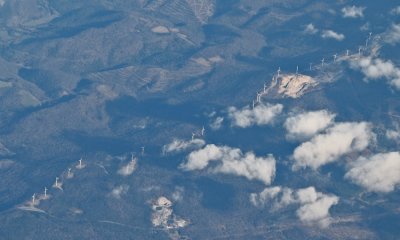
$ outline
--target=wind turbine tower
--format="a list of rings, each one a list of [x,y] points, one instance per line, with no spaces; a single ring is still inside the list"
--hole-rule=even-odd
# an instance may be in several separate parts
[[[281,76],[280,75],[281,70],[280,67],[279,67],[277,71],[277,77]]]
[[[337,54],[335,54],[333,55],[334,59],[334,62],[336,62]]]
[[[36,196],[35,192],[32,196],[32,205],[35,205],[35,200]]]
[[[145,147],[143,145],[141,148],[141,154],[144,155],[145,151]]]
[[[205,132],[205,130],[204,125],[201,130],[201,136],[204,136]]]
[[[324,64],[324,60],[325,62],[324,57],[321,61],[321,65],[323,68]]]
[[[79,162],[77,166],[76,167],[77,169],[81,169],[85,168],[86,165],[83,163],[83,159],[82,157],[77,161]],[[73,173],[69,171],[68,176],[68,177],[72,177],[73,175]]]
[[[44,189],[44,197],[47,198],[47,190],[48,190],[46,186]]]

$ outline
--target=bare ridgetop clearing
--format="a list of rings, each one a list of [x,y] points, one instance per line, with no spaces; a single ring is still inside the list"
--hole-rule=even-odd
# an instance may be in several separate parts
[[[270,86],[266,92],[269,93],[273,92],[280,96],[285,97],[297,98],[301,96],[308,90],[313,87],[317,86],[319,84],[311,77],[306,75],[298,74],[283,74],[278,77],[275,77]]]

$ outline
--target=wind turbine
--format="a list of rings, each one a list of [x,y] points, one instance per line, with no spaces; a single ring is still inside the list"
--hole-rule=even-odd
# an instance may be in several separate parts
[[[336,62],[337,55],[336,52],[333,56],[334,58],[334,62]]]
[[[347,48],[346,52],[346,56],[349,56],[349,50]]]
[[[367,48],[368,47],[368,43],[369,39],[368,37],[365,42],[365,47]]]
[[[296,70],[296,79],[298,76],[298,71],[299,67],[297,65]]]
[[[321,65],[323,68],[324,64],[324,60],[325,62],[324,57],[321,61]]]
[[[310,68],[309,66],[310,72],[312,69],[312,63],[309,64]]]
[[[145,147],[143,145],[141,148],[141,154],[144,155],[145,151]]]
[[[361,57],[361,52],[362,48],[363,47],[359,46],[358,53],[359,57]]]
[[[266,93],[267,87],[266,83],[264,83],[263,88],[263,92]]]
[[[44,197],[47,198],[47,190],[48,190],[46,186],[44,189]]]
[[[193,141],[195,137],[195,133],[192,132],[192,135],[191,140]]]
[[[32,205],[35,205],[35,199],[36,195],[35,192],[32,196]]]
[[[372,33],[373,32],[369,32],[369,39],[371,39]]]
[[[86,165],[83,163],[83,158],[82,157],[77,161],[79,162],[77,166],[76,167],[77,169],[81,169],[85,168]],[[72,171],[71,173],[70,171],[71,175],[71,176],[69,176],[70,178],[73,174]]]
[[[252,109],[256,108],[255,107],[255,101],[253,99],[252,104]]]
[[[201,130],[201,136],[204,136],[205,132],[205,130],[204,125]]]
[[[257,92],[257,102],[260,103],[261,101],[261,94]]]
[[[280,67],[279,67],[277,71],[277,75],[279,78],[281,70]]]
[[[72,173],[71,172],[71,168],[68,168],[68,171],[67,176],[70,177]]]

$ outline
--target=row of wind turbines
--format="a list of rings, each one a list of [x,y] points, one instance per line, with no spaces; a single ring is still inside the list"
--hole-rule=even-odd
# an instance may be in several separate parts
[[[29,207],[34,208],[39,204],[41,200],[47,200],[51,197],[48,193],[49,190],[46,185],[44,188],[43,194],[39,194],[35,193],[32,195],[31,200],[28,204]],[[51,186],[54,188],[63,191],[62,184],[63,186],[63,182],[60,182],[60,177],[57,176],[53,185]],[[203,126],[199,133],[192,132],[191,141],[195,140],[196,136],[204,136],[205,134],[205,127]],[[86,166],[83,162],[83,158],[78,159],[78,164],[74,167],[79,170],[80,170],[86,167]],[[74,173],[72,172],[72,168],[68,168],[66,175],[66,179],[70,179],[74,177]],[[143,156],[145,153],[145,148],[143,145],[141,148],[141,155]],[[164,147],[163,152],[165,155],[165,149]],[[132,159],[134,159],[133,154],[132,155]]]
[[[332,64],[333,64],[337,63],[338,59],[352,59],[361,58],[364,51],[368,49],[370,41],[372,40],[372,32],[369,32],[368,36],[365,41],[365,44],[358,47],[358,54],[355,54],[351,55],[349,49],[346,50],[342,56],[340,56],[336,53],[332,55],[333,59],[331,63]],[[265,82],[261,91],[257,91],[256,94],[256,99],[252,101],[252,108],[254,109],[256,105],[261,103],[261,100],[262,96],[266,94],[268,89],[267,83]],[[321,64],[313,65],[313,62],[309,63],[309,71],[317,70],[321,70],[325,67],[324,66],[330,64],[325,61],[325,57],[320,60]],[[274,75],[272,77],[272,82],[276,81],[281,75],[281,71],[282,72],[280,67],[278,67],[278,69]],[[296,69],[295,76],[296,80],[299,74],[299,67],[297,64]],[[380,37],[378,36],[374,39],[379,39]]]
[[[48,193],[49,190],[46,185],[46,187],[44,187],[44,191],[43,194],[39,194],[35,193],[32,195],[31,200],[28,204],[29,206],[33,208],[39,204],[41,200],[47,200],[51,197],[50,196]],[[63,191],[62,185],[64,184],[61,182],[59,177],[56,177],[55,180],[54,184],[51,186],[54,188]],[[83,162],[83,158],[81,158],[78,160],[78,164],[74,167],[79,170],[80,170],[86,167],[86,166]],[[66,178],[69,179],[73,178],[74,174],[72,171],[72,168],[68,168],[68,170],[66,174]]]

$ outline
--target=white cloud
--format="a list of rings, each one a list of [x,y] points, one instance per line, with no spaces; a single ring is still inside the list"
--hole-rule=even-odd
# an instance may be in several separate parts
[[[374,79],[382,77],[390,77],[392,74],[395,68],[392,62],[390,61],[384,61],[380,59],[372,59],[369,57],[364,57],[366,58],[362,58],[357,62],[359,66],[365,75],[369,78]]]
[[[334,39],[338,41],[342,41],[345,37],[344,34],[338,33],[332,30],[324,30],[321,35],[322,38],[329,39]]]
[[[165,152],[169,153],[170,152],[179,152],[184,151],[188,149],[196,149],[200,148],[205,145],[205,141],[202,139],[195,139],[188,141],[187,141],[175,139],[169,144],[164,146],[164,148]]]
[[[380,192],[389,192],[394,190],[396,186],[400,185],[400,152],[391,152],[389,153],[380,153],[367,158],[365,157],[359,157],[355,162],[351,164],[351,169],[346,173],[345,177],[350,179],[357,184],[365,188],[369,191]]]
[[[224,120],[224,118],[222,117],[217,117],[210,125],[210,126],[213,130],[217,130],[220,129]]]
[[[317,27],[316,29],[315,26],[311,23],[307,25],[306,24],[304,32],[310,34],[316,34],[318,31]]]
[[[127,164],[119,169],[117,173],[123,176],[128,176],[132,174],[136,169],[137,163],[137,158],[132,158],[132,160]]]
[[[393,24],[390,29],[386,31],[383,37],[385,42],[389,43],[390,44],[394,45],[400,42],[400,24]]]
[[[275,210],[285,207],[292,204],[298,204],[299,206],[296,213],[300,220],[308,224],[316,224],[322,227],[327,227],[330,223],[329,209],[338,203],[339,199],[338,197],[334,195],[317,192],[314,187],[311,187],[295,190],[288,188],[277,187],[270,187],[265,189],[260,193],[252,193],[250,196],[250,200],[252,204],[258,207],[271,206]]]
[[[127,193],[129,189],[129,186],[125,184],[118,186],[113,189],[112,188],[111,195],[114,197],[118,199],[122,198],[121,197],[121,195],[123,195]]]
[[[228,110],[229,117],[232,121],[232,126],[237,126],[243,128],[249,127],[253,125],[263,125],[272,124],[278,114],[279,115],[283,109],[283,105],[279,104],[258,104],[252,109],[248,106],[245,107],[239,110],[234,107],[230,107]]]
[[[293,168],[296,169],[302,167],[309,167],[316,169],[323,165],[336,161],[342,156],[348,153],[361,151],[367,148],[371,141],[373,141],[375,136],[372,132],[371,125],[365,122],[355,123],[357,122],[349,122],[347,123],[338,123],[327,129],[325,133],[314,136],[311,140],[303,143],[294,150],[293,158],[295,162]]]
[[[272,200],[276,198],[279,193],[281,193],[282,189],[281,187],[277,186],[274,187],[269,187],[265,188],[262,192],[258,193],[259,194],[255,193],[250,194],[250,202],[254,205],[258,207],[263,207],[267,202]]]
[[[305,203],[314,202],[316,201],[318,197],[318,193],[316,191],[314,187],[309,187],[307,188],[299,189],[296,193],[297,198],[300,203]]]
[[[386,134],[385,134],[388,139],[393,140],[400,140],[400,131],[396,130],[386,130]]]
[[[5,4],[5,0],[0,0],[0,7],[1,7]]]
[[[175,187],[175,191],[172,194],[172,199],[176,202],[178,201],[182,201],[183,197],[184,189],[183,187]]]
[[[400,6],[397,6],[397,7],[391,10],[390,13],[394,15],[400,15]]]
[[[332,206],[337,204],[340,199],[336,196],[332,195],[326,195],[319,192],[317,199],[313,200],[315,201],[308,202],[303,205],[296,211],[297,215],[301,221],[312,224],[315,223],[319,224],[322,227],[327,227],[330,223],[329,210]]]
[[[360,70],[364,75],[368,79],[375,79],[384,78],[388,80],[390,85],[394,86],[398,89],[400,89],[400,69],[395,66],[392,61],[388,60],[386,61],[379,58],[364,57],[360,59],[352,61],[350,66],[354,69]]]
[[[343,8],[342,8],[341,12],[342,10],[343,17],[348,18],[354,18],[363,17],[364,15],[364,13],[363,13],[366,8],[364,7],[357,7],[353,5],[354,6],[347,6]]]
[[[275,174],[275,160],[273,156],[269,155],[265,157],[257,157],[254,153],[250,152],[243,154],[241,150],[237,148],[233,148],[226,146],[217,146],[213,144],[208,144],[202,149],[190,153],[187,158],[187,162],[179,166],[184,170],[189,171],[205,169],[211,162],[215,162],[218,164],[208,169],[214,173],[220,173],[231,174],[245,177],[250,180],[259,180],[268,185],[272,182]]]
[[[288,132],[286,136],[290,139],[299,139],[312,137],[314,135],[325,129],[329,126],[332,125],[336,114],[331,113],[326,110],[320,110],[318,111],[314,111],[302,113],[292,116],[286,119],[284,126]]]

